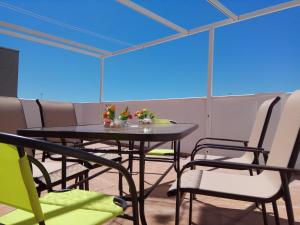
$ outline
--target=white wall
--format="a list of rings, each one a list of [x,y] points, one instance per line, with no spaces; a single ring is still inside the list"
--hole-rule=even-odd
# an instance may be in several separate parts
[[[213,97],[212,102],[212,137],[216,137],[233,138],[247,140],[249,137],[254,120],[256,112],[259,106],[264,100],[278,95],[282,97],[281,101],[274,109],[264,143],[264,148],[269,150],[277,124],[282,107],[288,94],[278,93],[262,94],[239,96]],[[196,131],[187,137],[182,142],[182,152],[190,153],[197,139],[206,136],[206,98],[190,98],[186,99],[151,100],[145,101],[134,101],[112,102],[117,106],[118,112],[127,106],[133,114],[137,109],[147,108],[154,112],[159,118],[168,118],[179,122],[196,123],[200,126]],[[75,103],[75,108],[77,119],[79,124],[96,124],[101,123],[101,107],[99,103]],[[27,123],[29,127],[37,127],[41,126],[40,117],[37,105],[33,100],[22,100],[26,117]],[[238,152],[211,151],[210,154],[219,154],[231,156],[238,156]],[[297,168],[300,168],[300,159],[297,163]]]
[[[101,123],[101,115],[100,104],[98,103],[75,103],[74,105],[78,124],[80,125],[89,124],[96,124]]]
[[[178,99],[160,100],[138,101],[134,101],[114,102],[118,110],[123,110],[127,105],[132,113],[133,113],[139,109],[147,108],[155,113],[158,117],[171,119],[178,122],[196,123],[200,126],[196,131],[184,139],[183,139],[181,147],[182,152],[191,152],[194,145],[194,140],[205,135],[206,127],[206,98],[191,98],[187,99]]]

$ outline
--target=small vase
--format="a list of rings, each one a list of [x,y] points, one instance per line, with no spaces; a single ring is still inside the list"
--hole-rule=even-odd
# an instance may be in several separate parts
[[[148,117],[147,117],[143,119],[142,122],[144,124],[151,124],[152,123],[152,119]]]
[[[123,127],[127,127],[128,125],[128,120],[120,120],[121,122],[121,126]]]
[[[103,123],[104,125],[104,127],[109,128],[111,126],[112,122],[112,120],[108,119],[104,119]]]

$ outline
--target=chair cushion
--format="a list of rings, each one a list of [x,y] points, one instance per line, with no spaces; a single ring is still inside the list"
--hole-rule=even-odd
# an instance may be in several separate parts
[[[188,170],[182,174],[181,181],[181,188],[183,192],[192,190],[196,192],[207,191],[244,196],[249,197],[254,197],[261,198],[265,199],[271,197],[279,191],[280,186],[276,185],[272,180],[268,179],[269,173],[278,173],[276,172],[265,171],[258,175],[254,176],[245,175],[228,173],[220,173],[212,171],[194,170]],[[170,188],[168,192],[169,196],[170,195],[176,194],[177,184],[175,181]]]
[[[110,219],[122,214],[124,210],[113,202],[114,197],[100,193],[86,191],[74,189],[74,190],[63,192],[52,192],[41,198],[40,199],[41,204],[46,220],[46,225],[55,225],[76,224],[80,225],[84,224],[91,225],[101,224],[106,222]],[[0,218],[0,223],[9,224],[14,224],[18,223],[26,225],[27,224],[36,224],[34,220],[33,214],[19,209],[1,217]]]
[[[94,210],[76,209],[72,209],[67,207],[47,204],[41,204],[42,209],[44,213],[46,222],[47,225],[70,225],[68,224],[77,225],[83,225],[81,224],[90,225],[95,225],[102,224],[106,222],[115,217],[112,213],[95,211]],[[1,217],[0,218],[0,223],[7,224],[37,225],[39,224],[35,222],[33,214],[23,210],[17,209]]]
[[[174,155],[174,150],[172,149],[154,149],[150,151],[146,154],[149,155],[160,155],[158,156],[167,155]]]
[[[53,161],[47,160],[49,161],[41,162],[46,169],[50,176],[51,182],[53,183],[58,181],[61,180],[62,176],[61,170],[62,166],[62,162],[57,161]],[[68,162],[67,165],[67,177],[70,176],[89,170],[86,167],[80,164],[73,162]],[[33,177],[36,178],[43,183],[45,183],[45,179],[41,171],[33,164]]]
[[[93,192],[76,189],[70,191],[60,192],[52,192],[41,198],[40,197],[40,202],[44,204],[56,205],[61,206],[70,206],[75,205],[80,208],[83,209],[98,211],[111,213],[116,216],[123,214],[123,208],[117,205],[113,202],[114,196],[107,195],[97,192]]]
[[[231,157],[222,156],[208,155],[200,154],[196,154],[194,160],[206,159],[211,160],[219,160],[227,162],[243,163],[246,164],[252,164],[254,159],[254,155],[253,157],[248,156],[250,155],[243,154],[242,156],[238,157],[231,158]],[[190,156],[182,161],[182,165],[184,165],[191,161],[191,160]]]

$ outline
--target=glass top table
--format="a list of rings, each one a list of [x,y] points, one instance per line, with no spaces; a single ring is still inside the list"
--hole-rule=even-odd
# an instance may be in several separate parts
[[[144,125],[130,124],[129,126],[120,128],[107,128],[102,125],[84,125],[60,127],[51,127],[35,128],[19,129],[18,134],[23,136],[32,137],[55,138],[77,138],[85,140],[106,140],[129,141],[128,143],[139,142],[138,151],[131,151],[138,155],[139,165],[139,196],[140,214],[141,224],[147,224],[145,216],[145,212],[144,203],[145,199],[150,193],[168,173],[172,167],[177,168],[176,172],[178,173],[180,167],[179,163],[180,153],[180,141],[198,128],[198,124],[184,123],[178,123],[176,124],[156,124]],[[173,165],[167,169],[152,187],[151,187],[149,192],[145,193],[144,183],[145,165],[145,158],[146,150],[150,150],[145,145],[146,142],[158,142],[154,146],[156,147],[167,142],[174,142],[173,149],[174,147],[174,154]],[[129,145],[133,147],[133,144]]]

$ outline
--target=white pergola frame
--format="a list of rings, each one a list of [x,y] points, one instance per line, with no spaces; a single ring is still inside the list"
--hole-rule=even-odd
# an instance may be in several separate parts
[[[211,130],[211,105],[213,78],[214,46],[214,37],[215,29],[221,27],[273,13],[300,6],[300,0],[293,0],[240,15],[237,15],[226,7],[220,2],[217,0],[206,0],[215,8],[228,17],[227,19],[216,22],[206,25],[197,27],[189,30],[174,23],[151,11],[135,3],[131,0],[116,0],[120,3],[143,15],[176,31],[178,33],[155,40],[126,48],[112,52],[108,51],[92,46],[74,41],[52,35],[42,32],[17,25],[0,21],[0,34],[8,35],[18,38],[67,50],[98,58],[100,61],[100,81],[99,100],[101,104],[103,101],[103,91],[104,69],[104,59],[111,57],[120,55],[157,45],[175,40],[207,31],[209,32],[208,70],[207,97],[207,135],[210,136]]]

